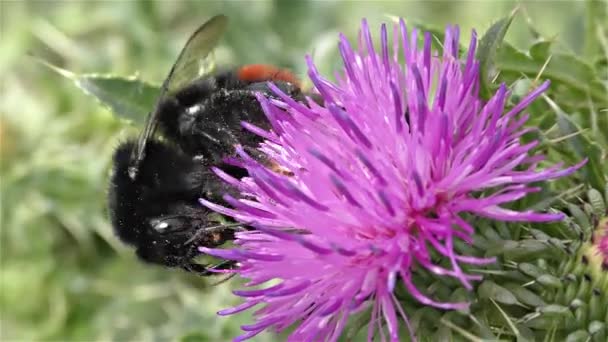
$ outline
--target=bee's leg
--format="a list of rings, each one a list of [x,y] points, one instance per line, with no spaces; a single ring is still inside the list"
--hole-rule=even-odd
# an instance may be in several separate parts
[[[214,272],[210,272],[205,266],[195,263],[190,263],[182,266],[182,268],[186,271],[190,273],[194,273],[201,276],[208,276],[216,274]]]
[[[227,260],[213,267],[217,270],[224,269],[233,269],[236,265],[237,261]],[[210,284],[214,286],[219,285],[229,280],[238,274],[235,272],[231,272],[229,275],[218,281]]]
[[[209,276],[221,274],[223,272],[217,272],[215,271],[228,270],[232,269],[236,265],[236,261],[227,260],[215,265],[211,266],[207,266],[195,263],[190,263],[183,266],[182,268],[188,272],[197,274],[201,276]]]
[[[213,286],[219,285],[229,280],[238,274],[236,273],[231,273],[231,274],[220,280],[211,284]]]

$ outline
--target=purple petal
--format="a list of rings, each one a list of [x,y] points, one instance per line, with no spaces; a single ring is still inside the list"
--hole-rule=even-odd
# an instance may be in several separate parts
[[[241,304],[237,306],[231,308],[218,311],[217,314],[221,316],[229,315],[244,311],[255,306],[255,305],[259,304],[260,300],[256,300],[258,301],[248,301]]]

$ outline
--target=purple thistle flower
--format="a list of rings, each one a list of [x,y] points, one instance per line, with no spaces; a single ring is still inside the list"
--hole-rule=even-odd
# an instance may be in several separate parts
[[[507,112],[504,107],[509,94],[504,84],[486,104],[479,97],[479,62],[474,59],[477,41],[474,31],[464,64],[458,57],[459,31],[457,27],[447,27],[442,57],[431,52],[431,34],[425,33],[423,47],[418,46],[416,29],[409,34],[403,21],[394,27],[393,38],[390,43],[386,26],[382,25],[380,51],[375,51],[368,25],[364,20],[357,50],[353,49],[345,37],[340,37],[339,48],[344,64],[344,72],[335,84],[323,78],[308,57],[309,76],[325,103],[322,107],[310,100],[306,106],[291,99],[274,87],[281,100],[258,97],[273,128],[269,133],[248,123],[243,126],[266,139],[259,149],[276,164],[271,168],[259,162],[237,147],[239,163],[249,171],[249,177],[237,180],[215,168],[218,176],[241,190],[242,198],[225,197],[231,209],[200,199],[203,205],[258,229],[237,234],[237,248],[229,250],[200,248],[201,252],[239,261],[241,266],[236,272],[251,281],[245,285],[254,289],[234,291],[246,301],[237,307],[221,311],[219,315],[229,315],[260,305],[256,323],[241,327],[245,332],[236,341],[248,339],[265,330],[281,331],[299,321],[289,341],[334,341],[338,339],[351,314],[372,307],[367,338],[372,339],[377,329],[381,340],[398,341],[398,316],[408,324],[406,314],[393,293],[396,282],[402,282],[411,295],[422,304],[444,309],[464,309],[468,303],[447,303],[433,300],[411,281],[417,266],[437,275],[456,278],[469,290],[480,276],[464,273],[461,264],[489,264],[495,260],[456,254],[455,239],[471,243],[475,229],[459,216],[465,212],[503,221],[548,221],[561,219],[562,215],[508,210],[499,205],[517,200],[538,189],[527,184],[570,174],[581,165],[562,169],[560,164],[541,169],[542,156],[529,153],[539,142],[521,143],[519,138],[531,129],[523,128],[528,116],[519,114],[550,85],[547,81]],[[449,261],[450,268],[439,267],[431,258],[432,251]]]
[[[598,244],[598,249],[604,261],[603,262],[604,265],[608,265],[608,232],[605,232],[604,236],[602,236],[599,243]]]
[[[601,259],[602,267],[606,270],[608,270],[608,217],[599,222],[597,230],[595,234],[596,245],[595,245],[597,252]]]

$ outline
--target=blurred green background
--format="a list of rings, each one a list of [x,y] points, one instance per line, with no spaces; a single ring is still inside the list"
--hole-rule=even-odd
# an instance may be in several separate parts
[[[129,75],[137,72],[143,79],[156,83],[162,80],[189,34],[199,25],[214,14],[225,13],[231,18],[230,27],[216,55],[220,64],[270,62],[295,69],[300,76],[304,74],[303,55],[311,52],[327,76],[339,65],[336,52],[337,31],[354,37],[362,16],[367,17],[375,28],[389,14],[437,27],[450,23],[461,25],[466,40],[473,26],[481,33],[495,20],[507,14],[518,4],[523,9],[506,38],[516,46],[526,46],[533,40],[525,20],[529,18],[544,37],[556,37],[562,49],[582,53],[587,47],[581,46],[585,27],[585,7],[582,1],[469,1],[465,2],[363,1],[275,1],[180,1],[176,2],[120,1],[0,1],[0,73],[1,207],[0,341],[30,340],[177,340],[222,341],[236,335],[239,328],[249,317],[216,318],[215,312],[236,302],[230,296],[230,285],[211,287],[210,281],[175,271],[141,264],[113,237],[105,206],[105,197],[112,150],[123,138],[137,134],[137,128],[116,118],[69,82],[25,55],[29,51],[71,71]],[[272,336],[260,336],[256,340],[273,340]]]

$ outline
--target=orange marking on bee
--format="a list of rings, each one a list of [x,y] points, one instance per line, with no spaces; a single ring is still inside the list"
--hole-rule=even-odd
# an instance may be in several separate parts
[[[300,82],[294,74],[289,70],[266,64],[250,64],[241,67],[237,72],[237,76],[240,80],[249,82],[272,81],[281,81],[288,82],[297,86],[300,87]]]

